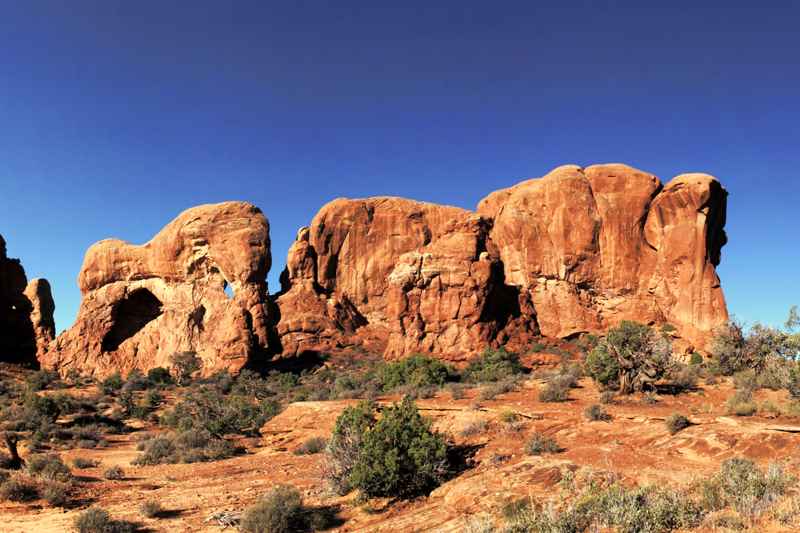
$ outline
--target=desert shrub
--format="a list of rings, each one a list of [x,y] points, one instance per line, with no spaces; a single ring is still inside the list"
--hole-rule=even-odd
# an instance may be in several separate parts
[[[624,394],[642,391],[664,376],[671,364],[671,345],[666,338],[657,334],[649,326],[631,321],[622,321],[618,327],[609,330],[606,337],[588,355],[585,364],[586,373],[604,388],[617,389]]]
[[[420,415],[414,403],[405,397],[401,402],[385,409],[377,423],[366,432],[359,448],[356,462],[350,475],[350,480],[353,486],[369,496],[410,496],[418,494],[438,484],[445,473],[447,454],[446,444],[442,436],[431,431],[431,422]]]
[[[163,513],[163,509],[161,505],[158,501],[154,500],[149,500],[142,503],[139,508],[142,515],[148,518],[157,518]]]
[[[69,467],[55,454],[40,454],[30,456],[27,461],[26,469],[29,475],[52,481],[69,481],[72,477]]]
[[[587,407],[584,413],[587,419],[591,421],[609,421],[612,419],[611,415],[606,412],[601,405],[594,404]]]
[[[170,360],[175,376],[176,383],[180,386],[184,386],[190,382],[192,374],[202,368],[202,362],[197,356],[195,352],[185,351],[175,353],[170,356]]]
[[[322,437],[313,437],[304,441],[304,442],[294,450],[294,455],[307,455],[320,453],[325,450],[328,441]]]
[[[239,450],[228,441],[216,437],[205,431],[192,429],[181,432],[156,436],[138,443],[137,448],[142,452],[132,461],[133,465],[149,465],[216,461],[234,456]]]
[[[528,441],[525,448],[526,452],[530,455],[541,455],[547,453],[559,453],[561,449],[556,440],[539,432],[535,432]]]
[[[252,506],[244,512],[240,525],[241,530],[248,533],[287,533],[304,530],[308,526],[307,518],[300,493],[296,488],[286,485],[279,485],[263,496]]]
[[[261,400],[251,397],[235,394],[225,396],[211,386],[202,386],[189,391],[180,402],[162,415],[161,420],[163,424],[180,431],[195,429],[204,430],[220,438],[224,435],[233,433],[249,435],[255,435],[264,423],[279,412],[280,406],[277,401],[270,399]]]
[[[119,372],[115,372],[104,379],[100,382],[99,387],[102,393],[106,395],[113,395],[123,387],[124,382],[120,373]]]
[[[790,395],[794,399],[800,399],[800,363],[794,363],[790,365],[789,373],[787,383],[787,389]]]
[[[163,400],[162,394],[156,390],[149,390],[144,397],[144,406],[151,410],[156,408],[160,405]]]
[[[43,369],[43,370],[36,371],[28,375],[25,381],[30,390],[35,391],[39,391],[47,388],[52,384],[59,382],[59,377],[58,373],[52,370]]]
[[[731,375],[742,370],[751,369],[760,374],[772,364],[797,357],[800,347],[797,336],[778,329],[767,327],[756,323],[745,335],[743,326],[735,321],[730,321],[715,332],[712,349],[712,364],[722,375]],[[791,330],[793,326],[791,316],[786,326]]]
[[[541,389],[539,390],[538,397],[539,401],[546,402],[562,402],[568,399],[570,387],[570,378],[565,379],[561,376],[557,375],[546,385]]]
[[[680,414],[675,413],[677,414],[673,414],[666,419],[665,424],[670,434],[674,435],[675,434],[691,425],[691,423],[688,418]]]
[[[149,370],[147,374],[147,379],[151,386],[164,386],[172,384],[173,380],[171,375],[168,369],[161,367],[156,367]]]
[[[460,432],[461,437],[468,437],[476,435],[483,433],[487,430],[489,424],[487,420],[481,418],[473,421],[464,426],[464,427]]]
[[[726,402],[726,408],[729,414],[732,414],[738,416],[752,416],[757,410],[757,406],[752,397],[752,390],[747,388],[738,389]]]
[[[120,480],[124,479],[124,470],[120,466],[116,465],[109,468],[104,472],[104,478],[108,480]]]
[[[524,372],[524,370],[516,353],[506,351],[505,348],[493,349],[487,348],[482,355],[470,361],[463,373],[463,380],[475,383],[495,382],[500,381]]]
[[[146,390],[150,385],[148,378],[138,369],[132,369],[129,373],[124,384],[123,385],[122,390],[131,391],[137,391]]]
[[[494,382],[490,382],[482,387],[479,392],[478,397],[479,400],[494,400],[497,396],[516,390],[519,384],[516,377],[512,376],[502,380]]]
[[[448,389],[453,400],[459,400],[464,398],[465,396],[466,387],[462,384],[458,383],[452,383],[448,385]]]
[[[100,463],[96,460],[79,457],[73,459],[72,463],[75,468],[82,469],[97,467]]]
[[[689,364],[693,366],[698,366],[703,364],[704,360],[702,355],[696,352],[693,352],[690,357],[690,359]]]
[[[418,354],[414,354],[402,360],[385,365],[382,370],[381,375],[384,390],[389,391],[404,385],[419,387],[431,386],[440,387],[448,380],[452,372],[444,363],[437,359]]]
[[[719,510],[725,507],[730,506],[742,516],[750,519],[754,518],[763,512],[791,487],[796,484],[796,479],[785,473],[782,467],[776,463],[769,464],[766,472],[761,471],[752,460],[741,458],[732,458],[723,462],[718,473],[701,484],[702,495],[704,507],[711,510]]]
[[[0,499],[17,502],[31,501],[39,497],[38,487],[35,481],[25,476],[18,475],[6,479],[0,486]]]
[[[45,483],[41,488],[40,493],[41,497],[51,506],[63,507],[68,503],[69,499],[70,484],[55,481],[51,481]]]
[[[546,349],[546,345],[540,342],[536,342],[531,345],[529,351],[531,353],[539,353],[545,350]]]
[[[79,533],[133,533],[136,529],[135,524],[126,521],[114,520],[110,517],[109,513],[103,509],[96,507],[92,507],[80,513],[75,519],[73,524]]]
[[[615,401],[615,392],[609,390],[601,392],[599,400],[601,404],[613,404]]]
[[[352,489],[350,476],[357,461],[363,438],[368,429],[375,424],[377,408],[375,402],[363,401],[355,406],[345,408],[337,419],[326,449],[326,461],[324,469],[324,476],[333,489],[340,494],[345,494]]]
[[[666,377],[677,390],[684,391],[696,389],[700,373],[700,368],[695,365],[686,365],[678,363],[672,366],[667,372]]]
[[[733,375],[733,384],[737,390],[744,391],[751,393],[759,388],[758,381],[755,371],[751,369],[747,369],[738,372]]]

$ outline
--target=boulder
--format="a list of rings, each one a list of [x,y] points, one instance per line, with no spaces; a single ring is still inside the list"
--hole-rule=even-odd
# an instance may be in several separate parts
[[[135,368],[143,370],[159,366],[170,367],[169,357],[176,352],[195,352],[202,362],[202,370],[205,375],[224,369],[235,371],[265,354],[268,349],[270,321],[268,314],[266,276],[271,263],[268,221],[257,207],[242,201],[194,207],[184,211],[146,244],[138,246],[114,239],[99,241],[87,251],[78,279],[82,299],[76,323],[59,337],[41,362],[64,373],[73,368],[99,376],[119,371],[124,374]]]
[[[0,235],[0,361],[37,366],[38,361],[55,335],[53,315],[55,309],[48,282],[42,279],[35,279],[28,283],[26,275],[19,259],[7,258],[6,242]]]

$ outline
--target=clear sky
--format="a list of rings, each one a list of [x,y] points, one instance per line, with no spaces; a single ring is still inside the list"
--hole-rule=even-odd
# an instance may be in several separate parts
[[[55,290],[57,329],[67,328],[75,318],[80,298],[76,278],[87,246],[109,236],[142,244],[186,207],[209,202],[244,199],[260,206],[271,221],[273,267],[269,279],[272,292],[297,228],[308,223],[319,208],[332,198],[395,195],[471,208],[487,193],[568,163],[626,162],[668,180],[681,172],[702,171],[718,176],[729,191],[728,238],[719,271],[731,312],[747,321],[782,322],[791,304],[800,303],[798,227],[800,140],[800,2],[603,2],[339,1],[94,1],[0,0],[0,228],[12,257],[21,257],[29,277],[47,277]]]

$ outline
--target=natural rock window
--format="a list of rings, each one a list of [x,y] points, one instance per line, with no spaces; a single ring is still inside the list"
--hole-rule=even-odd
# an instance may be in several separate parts
[[[102,349],[107,352],[116,350],[124,341],[134,335],[162,313],[162,302],[146,289],[137,289],[129,294],[125,299],[121,300],[112,312],[113,326],[102,340]]]

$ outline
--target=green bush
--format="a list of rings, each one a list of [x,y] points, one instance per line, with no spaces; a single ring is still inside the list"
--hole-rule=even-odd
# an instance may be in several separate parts
[[[696,390],[701,368],[695,365],[688,365],[677,363],[669,369],[666,376],[667,378],[677,390],[681,391]]]
[[[525,448],[526,452],[530,455],[541,455],[547,453],[560,453],[561,448],[555,439],[547,436],[539,432],[535,432],[528,441]]]
[[[689,364],[693,366],[703,365],[704,360],[702,355],[696,352],[693,352],[690,357],[690,361]]]
[[[524,369],[520,362],[518,355],[501,348],[495,350],[487,348],[481,356],[471,361],[463,373],[463,377],[465,381],[476,383],[495,382],[504,380],[515,375],[523,373]]]
[[[631,321],[622,321],[617,327],[609,330],[606,337],[588,355],[585,363],[586,373],[604,388],[617,389],[624,394],[642,391],[664,376],[671,364],[671,346],[667,338],[659,335],[649,326]]]
[[[449,378],[452,372],[444,363],[437,359],[418,354],[414,354],[402,360],[388,364],[382,368],[381,376],[384,390],[389,391],[405,385],[416,387],[423,387],[430,386],[441,387]]]
[[[666,419],[665,424],[670,434],[673,435],[686,428],[692,425],[688,418],[680,414],[675,413],[677,414],[673,414]]]
[[[170,374],[168,369],[161,367],[156,367],[149,370],[147,374],[147,379],[149,383],[153,386],[164,386],[172,384],[173,382],[172,376]]]
[[[296,488],[286,485],[279,485],[274,488],[256,503],[245,511],[241,519],[240,530],[249,533],[287,533],[304,530],[308,527],[307,518],[300,493]]]
[[[187,385],[191,380],[193,374],[202,368],[202,362],[197,356],[195,352],[185,351],[173,353],[170,357],[170,362],[173,368],[176,383],[180,386]]]
[[[223,395],[213,387],[202,386],[188,391],[181,401],[162,415],[161,420],[163,424],[180,431],[186,431],[191,429],[204,430],[220,438],[226,434],[256,435],[265,422],[275,416],[280,410],[280,405],[277,401],[270,399],[263,400],[238,394]]]
[[[101,381],[99,386],[102,393],[106,395],[112,395],[118,391],[124,386],[124,382],[120,373],[116,372],[106,377],[103,381]]]
[[[413,402],[406,397],[401,402],[385,409],[379,421],[366,432],[359,448],[357,459],[350,476],[350,480],[353,486],[369,496],[412,496],[438,485],[444,475],[447,462],[447,449],[444,439],[439,435],[431,431],[431,422],[421,416]]]
[[[377,411],[376,403],[369,401],[361,401],[356,406],[346,407],[337,419],[326,449],[326,461],[324,471],[324,476],[333,489],[339,494],[345,494],[351,490],[352,486],[350,477],[357,460],[364,436],[369,429],[375,424]]]

